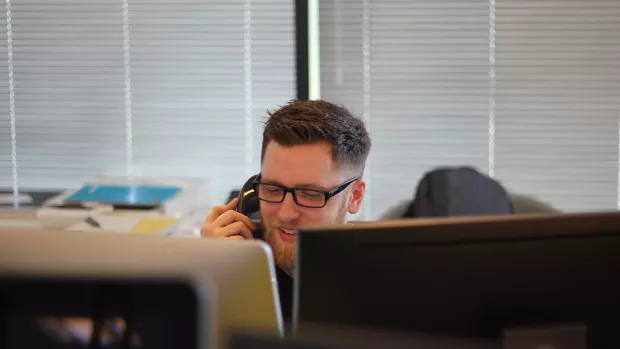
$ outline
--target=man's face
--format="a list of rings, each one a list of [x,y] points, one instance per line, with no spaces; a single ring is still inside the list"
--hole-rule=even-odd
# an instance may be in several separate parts
[[[328,200],[324,208],[309,208],[296,205],[292,193],[287,193],[282,203],[273,203],[260,201],[261,220],[266,242],[272,247],[276,263],[285,271],[292,273],[295,261],[295,247],[296,237],[294,233],[298,227],[319,224],[345,223],[347,212],[353,214],[358,211],[364,194],[365,184],[363,180],[358,180],[353,183],[342,192]],[[354,175],[338,168],[337,164],[332,160],[331,145],[327,142],[314,143],[307,145],[284,147],[271,140],[266,147],[262,163],[261,182],[280,185],[290,188],[301,188],[328,191],[340,185]]]

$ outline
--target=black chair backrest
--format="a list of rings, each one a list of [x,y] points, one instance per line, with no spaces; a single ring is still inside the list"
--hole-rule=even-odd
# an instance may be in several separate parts
[[[414,217],[432,217],[478,215],[490,215],[513,214],[513,209],[510,197],[504,187],[497,181],[471,167],[440,167],[427,172],[419,182],[413,201],[404,215],[405,218]]]

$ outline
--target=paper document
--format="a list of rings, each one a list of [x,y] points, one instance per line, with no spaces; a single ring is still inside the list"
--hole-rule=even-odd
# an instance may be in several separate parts
[[[158,217],[130,216],[126,215],[118,216],[111,214],[91,216],[91,222],[85,220],[68,228],[68,230],[91,232],[102,232],[124,234],[155,235],[168,235],[176,225],[178,219],[171,217]],[[98,224],[92,224],[92,221],[96,222]]]
[[[132,234],[149,235],[158,234],[170,230],[174,224],[178,222],[177,218],[165,217],[144,217],[133,227],[129,233]]]

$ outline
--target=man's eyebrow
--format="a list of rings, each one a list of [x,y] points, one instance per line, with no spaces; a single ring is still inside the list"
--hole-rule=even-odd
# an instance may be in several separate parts
[[[275,180],[272,180],[268,178],[262,177],[260,180],[260,182],[270,184],[278,185],[282,185],[281,183]]]
[[[315,184],[299,183],[296,185],[295,186],[296,188],[300,188],[316,190],[324,191],[328,191],[330,190],[326,188]]]
[[[293,186],[295,188],[299,188],[316,190],[325,191],[329,191],[330,189],[314,184],[306,183],[298,183]],[[272,184],[276,185],[285,186],[280,182],[276,180],[272,180],[268,178],[264,178],[260,181],[267,184]]]

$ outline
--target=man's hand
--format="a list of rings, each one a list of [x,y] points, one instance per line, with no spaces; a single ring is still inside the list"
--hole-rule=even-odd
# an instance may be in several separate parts
[[[201,229],[201,236],[204,237],[214,238],[243,239],[253,239],[252,231],[257,229],[257,228],[248,217],[241,213],[234,210],[235,209],[238,199],[237,197],[227,204],[222,206],[213,206],[204,224]]]

